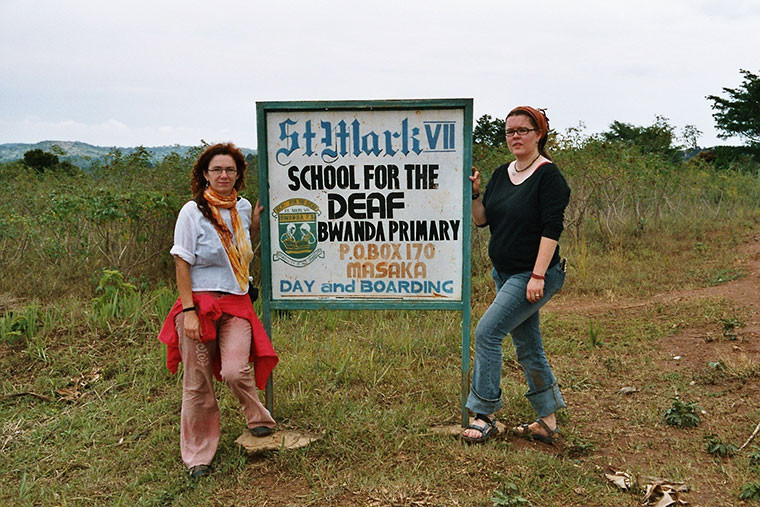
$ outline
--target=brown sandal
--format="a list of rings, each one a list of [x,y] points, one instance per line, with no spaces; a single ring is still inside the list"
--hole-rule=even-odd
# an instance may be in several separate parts
[[[547,435],[536,433],[530,428],[530,424],[524,423],[513,428],[513,433],[518,436],[532,440],[537,440],[550,445],[554,445],[558,440],[560,435],[558,426],[552,430],[540,417],[536,421],[547,433]]]

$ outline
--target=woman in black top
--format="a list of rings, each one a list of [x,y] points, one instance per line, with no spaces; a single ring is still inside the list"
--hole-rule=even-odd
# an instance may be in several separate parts
[[[474,222],[480,227],[489,226],[491,233],[489,253],[493,266],[492,274],[496,284],[497,296],[476,327],[475,357],[471,389],[466,406],[477,415],[462,435],[465,441],[473,443],[483,442],[498,432],[492,416],[502,405],[501,389],[502,343],[507,334],[511,335],[518,361],[522,366],[529,389],[526,396],[539,417],[534,423],[517,426],[512,430],[518,435],[553,444],[559,436],[555,411],[566,406],[545,356],[539,325],[539,310],[563,284],[565,276],[564,262],[560,261],[558,240],[563,229],[564,210],[569,200],[570,190],[559,170],[549,159],[544,149],[548,131],[548,120],[543,112],[527,106],[520,106],[510,112],[506,120],[506,136],[508,147],[517,160],[499,167],[493,174],[481,199],[480,173],[474,168],[471,178],[473,194],[472,213]]]

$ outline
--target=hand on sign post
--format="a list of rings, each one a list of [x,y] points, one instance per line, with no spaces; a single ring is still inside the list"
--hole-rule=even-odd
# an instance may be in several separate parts
[[[472,175],[468,177],[472,183],[472,205],[471,212],[473,220],[477,226],[484,226],[487,222],[486,212],[481,197],[480,199],[481,179],[480,173],[474,165],[472,168]]]
[[[474,165],[472,168],[472,175],[468,177],[472,183],[472,191],[473,195],[479,193],[480,191],[481,182],[480,173]]]
[[[252,211],[251,230],[251,234],[252,238],[258,234],[260,230],[260,226],[261,214],[264,208],[257,199]]]

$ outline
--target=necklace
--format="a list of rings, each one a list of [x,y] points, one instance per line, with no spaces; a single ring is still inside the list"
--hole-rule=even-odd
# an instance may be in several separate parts
[[[532,161],[529,165],[522,169],[519,169],[517,165],[517,161],[515,161],[515,172],[522,172],[526,170],[534,164],[537,159],[541,156],[540,153]]]

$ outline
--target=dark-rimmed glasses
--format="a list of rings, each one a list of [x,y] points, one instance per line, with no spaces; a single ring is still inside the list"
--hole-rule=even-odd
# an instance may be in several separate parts
[[[532,131],[536,131],[539,129],[535,128],[531,128],[522,127],[515,129],[507,129],[506,131],[506,135],[507,137],[511,137],[515,135],[516,133],[522,136],[522,135],[526,135],[528,132]]]

